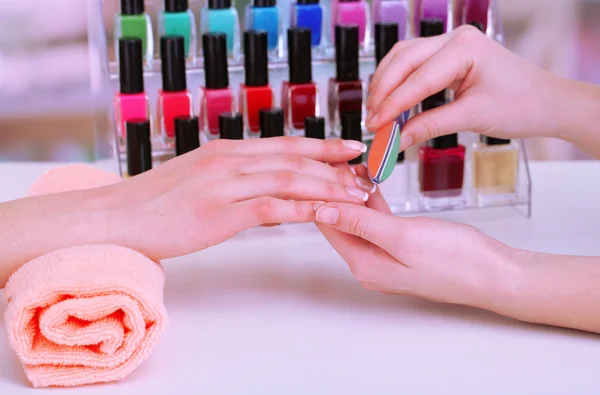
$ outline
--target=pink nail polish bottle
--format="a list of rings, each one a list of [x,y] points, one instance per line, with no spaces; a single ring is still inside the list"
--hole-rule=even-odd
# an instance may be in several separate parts
[[[121,38],[119,41],[119,66],[120,90],[115,94],[114,105],[117,131],[123,142],[126,136],[126,121],[136,119],[150,119],[150,111],[149,100],[144,90],[142,41],[138,38]]]
[[[422,0],[421,7],[421,20],[440,20],[443,24],[443,31],[444,33],[448,31],[448,22],[450,22],[447,15],[452,15],[452,1],[446,0]]]
[[[336,7],[338,12],[332,14],[332,37],[335,37],[335,28],[338,24],[339,26],[356,25],[359,29],[359,43],[363,48],[367,48],[370,42],[370,38],[371,34],[370,29],[370,23],[371,19],[370,14],[370,5],[364,0],[339,0]]]

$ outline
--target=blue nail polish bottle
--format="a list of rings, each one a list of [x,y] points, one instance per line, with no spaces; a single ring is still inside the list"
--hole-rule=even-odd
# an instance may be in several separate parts
[[[252,6],[248,7],[246,11],[246,30],[261,30],[267,32],[268,39],[268,48],[270,52],[279,52],[280,47],[281,23],[280,12],[276,5],[276,0],[253,0]]]
[[[202,15],[202,33],[223,33],[226,35],[227,53],[236,57],[239,52],[240,42],[239,19],[237,11],[232,5],[232,0],[208,0],[208,8],[204,9]]]
[[[298,0],[292,8],[291,23],[292,27],[310,28],[311,32],[312,47],[318,47],[321,43],[323,24],[323,9],[318,0]]]

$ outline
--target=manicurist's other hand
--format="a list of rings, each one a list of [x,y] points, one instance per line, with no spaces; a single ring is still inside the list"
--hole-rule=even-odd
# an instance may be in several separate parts
[[[339,169],[326,164],[348,161],[366,150],[361,142],[284,137],[280,138],[244,140],[240,141],[226,140],[213,141],[194,151],[169,161],[157,168],[115,185],[103,189],[110,202],[111,241],[128,246],[156,259],[174,257],[197,251],[224,241],[243,230],[262,225],[297,222],[313,222],[315,217],[314,203],[318,201],[332,201],[351,204],[364,202],[373,186],[367,177],[361,179],[346,169]]]
[[[428,97],[447,88],[455,91],[455,100],[443,106],[417,115],[406,124],[402,132],[401,150],[441,135],[466,131],[472,131],[494,137],[511,139],[532,136],[556,137],[580,143],[574,133],[586,128],[581,118],[589,118],[595,115],[600,105],[600,90],[593,86],[566,80],[556,77],[530,64],[471,26],[463,26],[450,33],[432,38],[421,38],[398,43],[380,63],[370,85],[370,93],[367,103],[368,114],[366,127],[375,131],[391,121],[404,111],[409,110]],[[600,152],[600,139],[596,138],[597,145]]]

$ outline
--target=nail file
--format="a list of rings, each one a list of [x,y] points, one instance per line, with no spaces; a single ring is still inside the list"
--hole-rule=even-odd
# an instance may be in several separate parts
[[[386,125],[377,132],[372,142],[368,156],[367,166],[370,179],[376,184],[380,184],[390,177],[396,164],[400,147],[400,133],[407,119],[406,113],[403,113],[392,122]]]

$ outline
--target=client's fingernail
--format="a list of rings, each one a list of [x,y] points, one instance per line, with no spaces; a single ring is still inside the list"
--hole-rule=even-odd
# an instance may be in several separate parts
[[[365,192],[359,189],[351,187],[347,187],[349,188],[346,188],[347,192],[352,196],[356,197],[364,201],[365,202],[367,201],[369,197],[368,193]]]
[[[405,150],[413,144],[413,140],[412,136],[408,135],[404,135],[406,136],[401,136],[400,143],[400,151],[404,151]]]
[[[342,145],[348,149],[361,152],[361,153],[365,153],[367,150],[367,148],[365,144],[361,142],[353,140],[342,140]]]
[[[349,167],[351,172],[355,175],[356,175],[356,173],[355,166],[351,166]]]
[[[339,218],[339,210],[336,208],[328,207],[324,206],[319,209],[316,214],[316,218],[318,222],[329,225],[333,225],[336,224]]]
[[[370,193],[371,193],[375,192],[376,188],[376,186],[372,181],[365,179],[361,177],[356,177],[355,180],[356,184],[360,186],[361,188]]]

